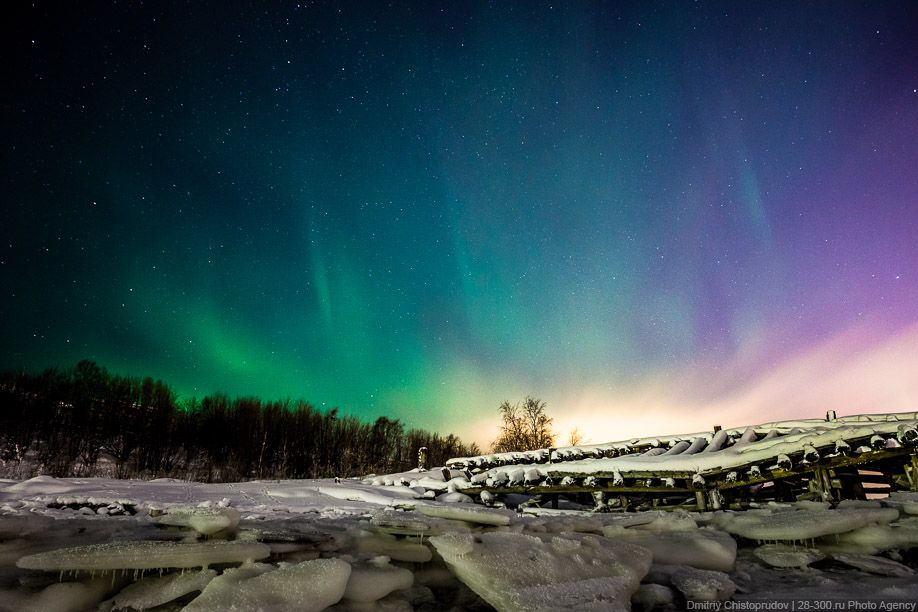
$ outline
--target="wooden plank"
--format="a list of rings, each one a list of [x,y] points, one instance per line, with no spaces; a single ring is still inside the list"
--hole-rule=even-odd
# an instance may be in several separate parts
[[[600,485],[595,487],[573,486],[567,486],[563,487],[558,485],[549,487],[541,486],[527,487],[523,486],[511,487],[479,487],[458,489],[459,492],[472,496],[477,496],[481,491],[486,490],[494,494],[526,494],[530,495],[541,494],[571,494],[601,492],[616,494],[652,493],[659,494],[693,494],[696,489],[680,488],[632,486],[623,486],[617,487]]]
[[[808,465],[801,465],[788,471],[779,469],[769,472],[763,472],[761,476],[757,478],[733,481],[717,480],[713,483],[712,488],[727,489],[750,486],[770,481],[775,481],[798,476],[802,476],[812,473],[818,468],[834,469],[838,468],[861,465],[892,458],[903,457],[909,453],[909,449],[901,448],[897,449],[884,449],[847,457],[843,456],[833,458],[826,464],[822,466]]]

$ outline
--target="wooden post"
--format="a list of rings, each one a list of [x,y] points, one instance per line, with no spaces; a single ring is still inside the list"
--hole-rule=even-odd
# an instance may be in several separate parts
[[[817,468],[813,474],[814,480],[816,481],[817,491],[821,496],[821,501],[826,501],[830,502],[834,501],[831,482],[828,472],[825,468]]]
[[[909,478],[910,490],[913,491],[918,492],[918,454],[911,454],[910,457],[911,469],[909,474]]]
[[[700,490],[695,492],[696,499],[696,503],[699,511],[704,511],[707,509],[705,499],[705,492]]]

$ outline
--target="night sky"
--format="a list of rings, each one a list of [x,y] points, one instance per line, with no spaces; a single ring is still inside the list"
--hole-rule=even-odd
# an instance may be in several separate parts
[[[918,409],[918,4],[911,2],[546,3],[526,2],[131,3],[22,3],[5,18],[0,259],[0,367],[36,369],[90,358],[116,372],[163,378],[185,396],[212,393],[302,398],[370,419],[380,415],[485,443],[496,435],[498,403],[532,394],[547,401],[562,441],[576,424],[592,442],[788,418]]]

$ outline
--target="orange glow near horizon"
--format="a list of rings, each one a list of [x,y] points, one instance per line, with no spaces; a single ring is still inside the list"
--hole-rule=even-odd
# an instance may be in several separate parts
[[[717,388],[741,377],[738,366],[733,369],[698,367],[645,380],[642,384],[614,392],[606,388],[592,387],[547,397],[559,446],[567,445],[571,431],[577,427],[582,437],[581,444],[601,443],[638,437],[686,434],[711,430],[715,424],[725,428],[786,420],[823,418],[828,410],[834,410],[838,416],[918,410],[918,327],[917,323],[878,341],[872,339],[865,329],[852,329],[814,347],[791,356],[770,368],[752,372],[722,391]],[[484,453],[497,432],[497,416],[470,423],[461,434],[478,442]]]

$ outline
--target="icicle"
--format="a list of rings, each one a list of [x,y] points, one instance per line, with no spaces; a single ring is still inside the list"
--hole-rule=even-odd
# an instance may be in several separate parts
[[[63,580],[64,574],[64,570],[61,570],[59,574],[59,582],[62,582]]]

